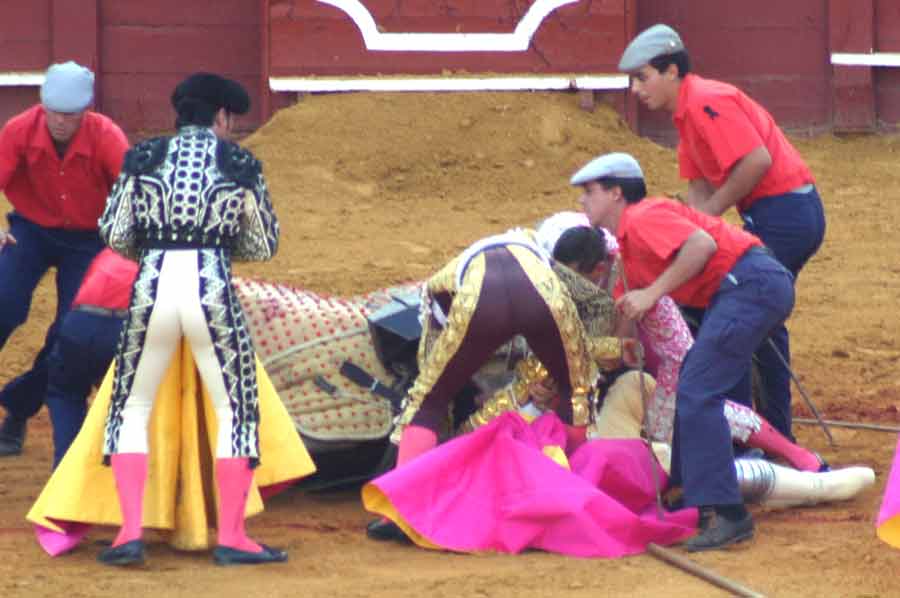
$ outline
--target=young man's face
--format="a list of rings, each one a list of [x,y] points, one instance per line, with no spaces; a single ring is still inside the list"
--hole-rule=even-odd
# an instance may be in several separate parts
[[[652,65],[646,65],[637,71],[631,74],[631,91],[644,104],[651,110],[665,109],[674,112],[677,101],[678,84],[677,69],[676,65],[671,65],[662,73],[658,71]]]
[[[613,187],[610,189],[606,189],[600,184],[594,181],[590,181],[583,185],[583,193],[580,199],[582,207],[592,226],[602,226],[608,229],[614,229],[610,217],[612,214],[617,195],[620,191],[619,187]]]
[[[72,139],[79,128],[85,111],[69,113],[51,111],[45,107],[45,113],[48,130],[53,140],[58,143],[67,143]]]

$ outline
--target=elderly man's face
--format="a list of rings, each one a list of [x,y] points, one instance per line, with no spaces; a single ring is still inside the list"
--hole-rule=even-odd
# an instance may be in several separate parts
[[[79,128],[85,111],[69,113],[51,111],[45,107],[45,111],[47,126],[50,134],[53,140],[58,143],[67,143],[72,139]]]

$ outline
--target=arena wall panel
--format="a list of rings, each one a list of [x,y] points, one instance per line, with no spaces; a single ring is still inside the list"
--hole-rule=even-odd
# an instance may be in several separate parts
[[[667,23],[679,31],[691,56],[693,71],[700,75],[733,83],[765,106],[782,126],[795,130],[826,130],[830,125],[831,110],[830,67],[828,60],[828,22],[827,1],[807,0],[747,2],[743,0],[645,0],[639,4],[638,29],[642,30],[656,23]],[[650,112],[641,107],[638,114],[640,133],[661,140],[674,141],[676,134],[668,114]]]
[[[531,46],[524,52],[443,52],[369,51],[357,23],[343,9],[323,3],[306,0],[273,0],[270,6],[270,75],[275,76],[348,75],[438,75],[449,72],[482,73],[544,73],[581,72],[614,73],[617,55],[625,45],[625,16],[626,0],[608,0],[578,3],[558,8],[545,18],[533,36]],[[512,34],[532,3],[501,0],[475,2],[470,0],[420,1],[393,2],[374,0],[365,0],[363,4],[382,33],[495,33]]]
[[[26,2],[19,0],[1,0],[0,5],[0,60],[0,71],[40,71],[46,69],[51,57],[50,10],[50,0],[31,0]]]
[[[900,58],[900,3],[895,0],[601,0],[572,0],[562,5],[553,0],[360,0],[382,33],[509,34],[537,2],[556,5],[518,52],[368,51],[358,24],[330,0],[0,0],[0,117],[7,118],[37,100],[40,73],[52,62],[76,59],[97,71],[96,107],[120,122],[133,138],[172,128],[172,114],[168,102],[172,87],[190,71],[213,70],[238,79],[250,89],[254,108],[239,124],[245,132],[254,129],[278,109],[295,101],[296,93],[272,93],[269,77],[344,77],[514,75],[540,77],[555,74],[613,74],[621,51],[635,32],[657,22],[667,22],[682,31],[698,73],[735,83],[766,106],[786,129],[804,131],[893,129],[900,123],[900,68],[888,66]],[[619,91],[602,94],[643,134],[668,142],[675,139],[667,114],[645,112],[632,98]],[[834,63],[836,53],[846,53],[870,61],[862,66]]]
[[[900,68],[887,68],[876,70],[874,78],[874,101],[879,127],[894,130],[900,129]],[[875,46],[880,52],[900,53],[900,3],[896,0],[878,0],[875,4]]]

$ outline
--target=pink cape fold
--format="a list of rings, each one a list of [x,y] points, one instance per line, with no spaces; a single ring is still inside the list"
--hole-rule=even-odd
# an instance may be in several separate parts
[[[49,556],[57,556],[73,549],[78,545],[90,529],[91,525],[86,523],[63,521],[58,521],[57,523],[66,533],[61,533],[37,524],[33,525],[37,541]]]
[[[569,456],[570,470],[556,463],[541,451],[547,446],[565,447],[565,427],[554,414],[545,414],[530,425],[515,413],[506,413],[479,430],[455,439],[370,482],[372,488],[364,489],[364,500],[380,491],[396,512],[384,508],[380,514],[399,518],[435,546],[459,552],[495,551],[514,554],[530,548],[580,557],[617,557],[644,552],[648,543],[673,544],[694,534],[698,516],[695,508],[665,513],[662,520],[657,517],[651,458],[641,439],[597,440],[585,443]],[[661,487],[665,489],[666,475],[653,460],[658,471]],[[368,510],[379,511],[372,500],[366,500]]]
[[[884,541],[895,547],[900,548],[900,510],[900,438],[899,436],[888,480],[886,484],[884,494],[878,516],[876,526],[877,535]]]

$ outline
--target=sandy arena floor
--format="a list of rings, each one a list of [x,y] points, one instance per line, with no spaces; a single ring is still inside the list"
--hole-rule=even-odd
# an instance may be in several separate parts
[[[632,152],[643,164],[651,194],[683,192],[673,151],[635,137],[605,105],[593,113],[581,111],[573,94],[341,95],[309,97],[279,115],[245,142],[263,161],[283,231],[281,251],[272,263],[236,267],[237,273],[335,294],[353,294],[425,276],[475,239],[576,205],[578,193],[567,185],[568,175],[594,155],[615,150]],[[362,531],[368,518],[354,489],[325,495],[290,491],[273,499],[265,512],[248,523],[252,532],[270,544],[289,547],[292,559],[282,567],[219,569],[206,553],[177,553],[160,542],[151,543],[149,565],[134,571],[111,570],[94,562],[98,541],[115,535],[112,529],[96,529],[74,553],[52,561],[41,551],[23,517],[48,476],[51,458],[49,421],[43,411],[31,426],[24,456],[0,461],[0,597],[152,595],[228,598],[242,596],[327,596],[379,598],[475,596],[497,598],[631,596],[713,596],[726,594],[647,555],[612,561],[579,560],[548,554],[462,556],[370,542]],[[896,308],[900,302],[900,217],[893,201],[900,184],[900,136],[796,139],[817,178],[829,221],[825,245],[799,278],[797,307],[791,320],[795,372],[827,418],[900,426],[900,342]],[[797,425],[798,439],[822,453],[833,465],[868,464],[877,472],[876,488],[844,504],[783,511],[756,509],[757,538],[731,550],[690,557],[768,596],[900,596],[900,553],[877,540],[873,527],[897,434],[834,428],[836,447],[830,447],[820,429]],[[37,352],[55,306],[51,277],[45,279],[34,300],[31,317],[0,353],[0,383],[22,371]],[[795,415],[811,416],[795,393]]]

